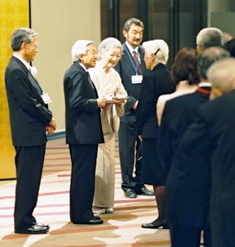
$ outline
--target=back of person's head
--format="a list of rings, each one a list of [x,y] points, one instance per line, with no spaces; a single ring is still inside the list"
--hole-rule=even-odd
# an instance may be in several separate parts
[[[223,34],[221,30],[217,28],[213,27],[209,27],[201,30],[198,34],[196,38],[197,49],[200,53],[203,50],[212,46],[223,46]]]
[[[76,41],[72,47],[71,53],[72,57],[72,61],[75,62],[79,61],[79,55],[83,54],[87,54],[86,53],[87,46],[93,43],[94,43],[94,41],[88,40],[79,40],[77,41]]]
[[[157,62],[161,62],[162,64],[166,64],[168,60],[169,54],[169,49],[167,44],[164,40],[160,39],[154,39],[156,40],[152,40],[144,42],[142,45],[146,53],[150,54],[154,54],[156,55],[155,60]]]
[[[123,50],[123,47],[121,43],[118,39],[111,37],[109,37],[105,39],[99,44],[98,51],[101,55],[102,54],[108,51],[113,48],[119,48],[122,54]]]
[[[21,28],[20,28],[14,31],[11,37],[11,47],[13,51],[19,51],[21,48],[22,43],[31,43],[33,37],[34,37],[38,34],[35,31],[29,28],[25,27]]]
[[[127,32],[128,32],[132,24],[136,25],[137,26],[141,26],[143,29],[144,31],[144,25],[142,21],[136,18],[132,18],[128,19],[124,24],[123,29],[124,30]]]
[[[230,40],[224,44],[224,48],[229,51],[231,57],[235,57],[235,38],[234,38]]]
[[[223,94],[231,92],[235,87],[235,58],[234,58],[228,57],[230,58],[224,58],[217,61],[208,69],[208,71],[207,75],[212,85],[212,90],[216,90],[220,92],[220,94]]]
[[[197,53],[196,49],[184,47],[185,48],[180,49],[178,53],[176,54],[175,58],[174,63],[171,68],[171,76],[176,85],[181,81],[187,81],[189,85],[192,85],[197,84],[200,82],[200,78],[198,70],[197,59]]]
[[[201,52],[198,57],[198,63],[199,71],[201,79],[207,79],[207,71],[210,66],[216,61],[222,58],[231,56],[230,55],[228,51],[221,47],[215,46],[214,47],[210,47]]]

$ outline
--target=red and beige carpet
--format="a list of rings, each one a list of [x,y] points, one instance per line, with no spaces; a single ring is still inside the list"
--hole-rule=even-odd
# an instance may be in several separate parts
[[[101,216],[105,224],[92,226],[90,225],[74,225],[69,220],[69,194],[70,172],[71,165],[68,147],[65,143],[64,138],[48,141],[39,198],[34,214],[38,221],[42,223],[48,223],[51,228],[49,234],[35,235],[15,234],[13,230],[13,219],[14,197],[15,181],[0,181],[0,246],[5,247],[100,247],[151,247],[155,246],[170,247],[169,231],[161,229],[145,229],[141,228],[141,224],[153,221],[158,215],[158,213],[154,197],[139,196],[135,199],[131,199],[125,198],[120,186],[121,182],[121,178],[118,151],[118,147],[116,147],[116,165],[115,188],[115,200],[114,213],[102,215]]]

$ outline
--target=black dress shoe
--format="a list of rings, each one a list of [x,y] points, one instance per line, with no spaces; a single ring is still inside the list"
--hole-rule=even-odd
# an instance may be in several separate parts
[[[154,196],[154,192],[149,190],[144,186],[140,189],[141,190],[136,193],[140,195],[150,196]]]
[[[41,225],[43,224],[39,225],[35,224],[36,225],[33,225],[30,227],[24,230],[17,230],[16,228],[15,233],[26,234],[44,234],[48,232],[50,228],[49,225],[45,226],[47,225]]]
[[[126,198],[131,198],[132,199],[137,198],[137,196],[136,192],[132,189],[126,189],[128,190],[124,191],[124,194]]]
[[[167,224],[166,220],[158,218],[157,219],[150,223],[146,223],[142,224],[141,228],[142,227],[143,228],[156,229],[160,227],[162,227],[164,229],[169,229],[168,225]]]
[[[50,229],[50,226],[47,224],[37,223],[35,224],[41,227],[48,227],[46,228]]]
[[[93,218],[88,221],[84,223],[81,224],[94,225],[103,224],[104,223],[102,219],[101,221],[101,218],[98,216],[94,216]]]

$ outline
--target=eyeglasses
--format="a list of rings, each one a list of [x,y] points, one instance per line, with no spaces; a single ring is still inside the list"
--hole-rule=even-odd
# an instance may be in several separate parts
[[[38,43],[33,44],[27,43],[29,46],[34,46],[32,47],[38,48]]]

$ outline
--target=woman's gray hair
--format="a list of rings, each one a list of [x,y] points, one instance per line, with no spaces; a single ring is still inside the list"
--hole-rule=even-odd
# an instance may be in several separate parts
[[[38,34],[35,31],[29,28],[25,27],[21,28],[20,28],[14,31],[11,37],[11,47],[13,51],[19,51],[21,48],[22,43],[26,42],[27,43],[31,43],[33,37],[34,37]]]
[[[111,37],[107,37],[109,38],[104,39],[100,44],[98,48],[98,52],[101,54],[102,54],[108,51],[112,48],[119,48],[121,52],[121,55],[123,51],[123,47],[121,43],[118,39]]]
[[[198,33],[198,34],[196,38],[196,44],[202,46],[204,50],[205,49],[212,46],[223,46],[223,34],[221,30],[217,28],[213,27],[208,27],[203,29]]]
[[[79,56],[79,55],[84,54],[86,54],[86,47],[90,44],[94,43],[94,41],[88,40],[79,40],[77,41],[76,41],[74,45],[72,47],[71,53],[72,57],[72,61],[74,62],[78,62],[80,61]]]
[[[164,64],[166,64],[168,60],[169,54],[169,49],[167,44],[164,40],[160,39],[155,39],[157,40],[152,40],[144,42],[143,45],[142,45],[145,51],[145,53],[151,54],[155,54],[156,55],[155,60],[155,62],[160,62]]]

